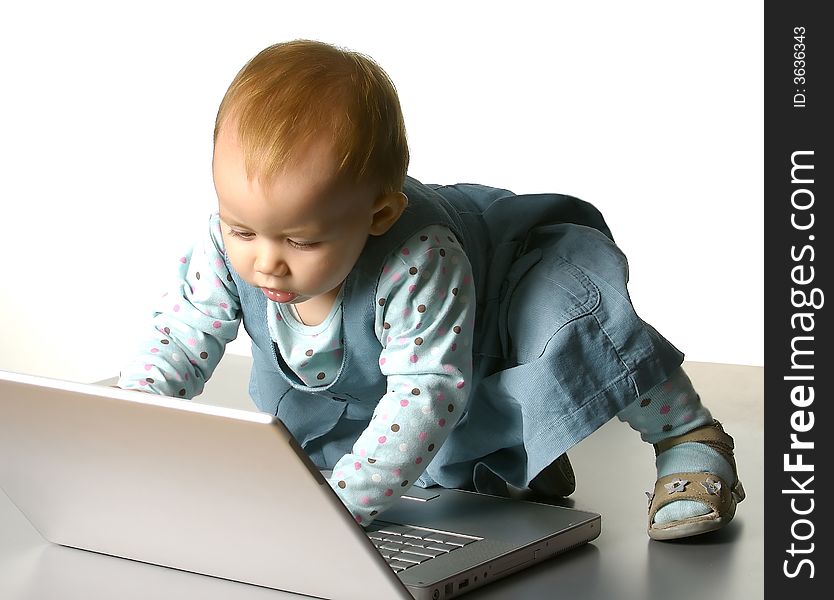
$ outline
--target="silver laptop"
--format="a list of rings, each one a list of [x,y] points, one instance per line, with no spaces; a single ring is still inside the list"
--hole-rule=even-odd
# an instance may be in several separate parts
[[[593,512],[453,490],[411,488],[403,499],[366,530],[358,525],[283,424],[273,416],[99,386],[75,383],[0,371],[0,486],[46,540],[62,545],[309,596],[342,600],[376,598],[449,599],[595,539],[600,534],[600,516]],[[333,567],[354,576],[342,578],[320,576]]]

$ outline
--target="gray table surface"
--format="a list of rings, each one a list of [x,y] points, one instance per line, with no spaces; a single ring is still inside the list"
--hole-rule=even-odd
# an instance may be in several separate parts
[[[626,425],[614,419],[568,453],[577,475],[577,492],[565,503],[603,514],[601,536],[587,545],[466,595],[473,599],[527,599],[550,598],[631,600],[658,598],[682,600],[712,596],[750,599],[763,598],[763,368],[687,361],[685,367],[706,404],[735,439],[739,474],[748,494],[731,525],[719,532],[672,543],[653,542],[646,536],[646,500],[643,492],[654,485],[653,451]],[[0,600],[190,599],[212,600],[298,598],[281,592],[53,545],[43,540],[7,497],[0,491]],[[238,408],[254,409],[245,393],[249,359],[227,354],[199,401]]]

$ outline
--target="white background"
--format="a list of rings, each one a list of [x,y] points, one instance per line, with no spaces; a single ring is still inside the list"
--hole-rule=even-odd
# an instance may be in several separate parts
[[[216,109],[229,82],[244,62],[268,44],[300,37],[319,39],[366,53],[386,68],[400,92],[412,152],[411,175],[430,183],[480,182],[523,192],[562,192],[588,200],[602,209],[619,245],[630,258],[632,299],[640,315],[686,353],[688,360],[763,365],[763,10],[759,2],[522,2],[265,2],[146,2],[25,2],[6,5],[0,24],[0,140],[0,250],[3,262],[0,289],[0,368],[84,381],[113,376],[130,355],[153,299],[163,291],[177,260],[215,205],[210,169],[212,127]],[[239,338],[228,351],[247,354],[249,344]]]

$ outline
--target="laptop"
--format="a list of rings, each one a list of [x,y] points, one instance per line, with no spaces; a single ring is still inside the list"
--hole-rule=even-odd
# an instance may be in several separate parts
[[[600,533],[599,513],[456,490],[415,487],[366,529],[358,525],[288,430],[274,416],[106,387],[0,371],[0,487],[46,540],[61,545],[319,598],[344,600],[369,598],[435,600],[450,599],[595,539]],[[350,577],[321,576],[339,571]]]

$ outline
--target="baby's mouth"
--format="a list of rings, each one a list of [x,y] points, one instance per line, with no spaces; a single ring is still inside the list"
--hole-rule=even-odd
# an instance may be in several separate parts
[[[263,293],[269,300],[280,303],[286,303],[291,302],[299,295],[293,292],[281,290],[276,290],[268,288],[261,288]]]

